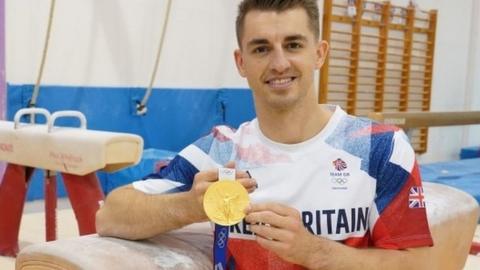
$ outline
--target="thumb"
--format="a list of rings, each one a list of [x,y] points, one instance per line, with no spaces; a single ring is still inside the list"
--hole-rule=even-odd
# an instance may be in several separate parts
[[[235,161],[232,160],[228,162],[224,165],[226,168],[235,169],[236,163],[235,165]]]

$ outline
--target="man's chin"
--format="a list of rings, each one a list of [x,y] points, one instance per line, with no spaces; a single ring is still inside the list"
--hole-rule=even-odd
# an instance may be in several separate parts
[[[292,97],[282,96],[283,97],[277,96],[269,99],[268,103],[270,108],[278,110],[287,110],[290,108],[296,107],[295,106],[298,100]]]

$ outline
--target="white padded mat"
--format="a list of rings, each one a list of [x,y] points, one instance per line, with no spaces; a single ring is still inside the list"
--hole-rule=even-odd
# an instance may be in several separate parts
[[[30,244],[44,241],[45,237],[45,231],[43,205],[43,200],[31,202],[26,203],[20,231],[20,249]],[[78,236],[78,231],[73,212],[67,199],[59,199],[57,211],[57,239],[63,239]],[[474,256],[470,255],[463,270],[476,270],[480,269],[480,256]],[[15,259],[13,258],[0,256],[0,269],[5,270],[15,270]],[[476,242],[480,242],[480,224],[477,228],[474,238]]]

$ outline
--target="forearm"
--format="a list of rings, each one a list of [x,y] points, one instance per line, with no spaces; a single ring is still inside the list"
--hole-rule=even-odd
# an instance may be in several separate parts
[[[316,250],[308,261],[308,265],[309,269],[329,270],[332,269],[341,270],[345,269],[352,270],[361,270],[365,269],[374,270],[382,270],[387,269],[392,270],[429,269],[430,264],[428,257],[430,247],[417,248],[406,250],[393,250],[373,248],[353,248],[327,239],[319,238],[317,244],[315,242]]]
[[[157,195],[149,195],[135,189],[131,186],[127,186],[116,190],[112,191],[106,199],[104,204],[97,213],[96,218],[96,225],[98,234],[104,236],[111,236],[135,240],[148,238],[161,233],[180,228],[186,225],[205,220],[205,214],[193,197],[187,192]]]

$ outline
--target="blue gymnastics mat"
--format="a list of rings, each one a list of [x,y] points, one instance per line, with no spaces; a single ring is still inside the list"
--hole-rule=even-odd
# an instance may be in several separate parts
[[[420,170],[423,181],[439,183],[454,187],[464,191],[470,194],[480,203],[480,158],[471,158],[469,159],[465,159],[446,162],[440,162],[420,165]]]
[[[480,146],[470,146],[472,147],[467,147],[461,148],[460,155],[460,159],[479,158],[480,158]]]

